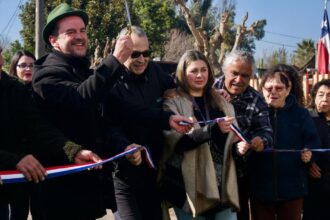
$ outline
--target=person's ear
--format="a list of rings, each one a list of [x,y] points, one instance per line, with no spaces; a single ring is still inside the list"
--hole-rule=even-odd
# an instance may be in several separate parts
[[[48,39],[52,47],[57,47],[58,45],[58,41],[56,40],[58,40],[57,36],[51,35],[49,35]]]

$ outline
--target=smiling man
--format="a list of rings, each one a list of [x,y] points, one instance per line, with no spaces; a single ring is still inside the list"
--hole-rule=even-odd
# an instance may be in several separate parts
[[[35,99],[41,111],[47,119],[68,137],[81,145],[88,147],[92,150],[98,151],[96,142],[100,135],[99,106],[99,102],[106,96],[107,92],[117,80],[117,71],[132,53],[132,42],[129,36],[121,36],[118,40],[113,55],[107,56],[95,70],[89,68],[90,63],[86,55],[88,40],[86,29],[89,19],[87,14],[83,11],[72,8],[67,3],[62,3],[51,11],[43,31],[43,39],[53,50],[49,53],[35,62],[32,85]],[[40,188],[40,196],[37,209],[40,213],[40,219],[73,219],[90,220],[102,217],[106,213],[104,204],[102,188],[96,171],[71,175],[43,183]],[[63,161],[64,165],[68,161]]]
[[[267,106],[260,94],[253,88],[249,84],[251,78],[255,69],[255,62],[252,54],[246,51],[236,50],[227,54],[223,63],[222,68],[224,75],[217,80],[214,86],[219,89],[225,89],[231,97],[231,103],[233,104],[238,124],[243,133],[250,140],[249,148],[256,151],[261,151],[266,147],[272,146],[272,130],[269,119],[269,115]],[[247,166],[246,160],[241,157],[236,157],[237,167],[239,176],[238,181],[240,201],[240,212],[238,212],[238,220],[249,220],[248,191]]]
[[[171,115],[172,113],[167,113],[162,110],[163,95],[166,89],[175,87],[174,81],[170,76],[162,70],[160,66],[150,60],[151,51],[150,51],[148,39],[144,30],[136,26],[132,26],[131,38],[133,43],[133,51],[131,55],[124,64],[122,75],[110,92],[110,96],[105,108],[105,115],[109,122],[109,146],[116,147],[119,152],[123,150],[132,143],[136,143],[149,147],[154,163],[158,164],[162,150],[163,142],[162,129],[161,122],[167,122],[166,115]],[[132,158],[126,158],[118,161],[114,178],[114,182],[116,199],[120,219],[125,220],[141,219],[148,220],[161,220],[161,199],[159,191],[157,190],[156,175],[156,171],[149,168],[147,164],[139,158],[132,160]],[[114,100],[123,100],[146,108],[145,114],[147,117],[137,115],[136,117],[145,118],[146,123],[132,123],[127,114],[122,113],[126,110]],[[118,36],[122,36],[127,34],[127,29],[123,29]],[[130,115],[136,115],[136,109],[134,108],[130,110]]]

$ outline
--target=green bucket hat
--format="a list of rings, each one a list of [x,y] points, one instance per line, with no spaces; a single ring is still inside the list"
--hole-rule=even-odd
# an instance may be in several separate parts
[[[84,11],[76,9],[71,7],[66,3],[62,3],[52,10],[49,14],[47,18],[47,22],[43,30],[43,39],[46,44],[50,45],[50,43],[48,39],[56,24],[59,20],[65,17],[72,16],[78,16],[82,18],[86,26],[88,24],[88,20],[89,20],[88,16]]]

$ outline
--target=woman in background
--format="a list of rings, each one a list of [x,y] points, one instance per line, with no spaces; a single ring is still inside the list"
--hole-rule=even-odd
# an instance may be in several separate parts
[[[9,74],[17,78],[23,83],[28,85],[31,86],[32,76],[33,72],[32,71],[33,66],[36,59],[34,55],[28,51],[24,50],[18,50],[14,55],[11,60],[11,62]]]
[[[34,55],[28,51],[22,50],[18,50],[14,55],[11,60],[10,70],[9,75],[10,75],[16,78],[25,85],[28,90],[31,91],[32,71],[33,65],[36,59]],[[10,209],[10,220],[20,220],[27,219],[29,212],[30,208],[30,204],[31,192],[35,186],[32,184],[26,184],[26,190],[22,191],[21,196],[15,200],[9,205]]]
[[[330,214],[329,210],[330,204],[330,152],[317,152],[316,157],[317,159],[310,165],[309,172],[310,176],[309,181],[309,193],[304,202],[304,211],[303,220],[312,220],[316,219],[321,220],[326,220],[330,219]],[[325,79],[315,84],[312,90],[311,97],[312,98],[311,103],[312,111],[310,112],[318,131],[321,142],[321,148],[330,149],[330,79]]]

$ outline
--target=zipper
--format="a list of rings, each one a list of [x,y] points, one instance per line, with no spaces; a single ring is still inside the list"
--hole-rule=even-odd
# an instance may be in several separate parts
[[[273,166],[273,186],[274,194],[276,201],[278,198],[278,189],[277,187],[278,183],[278,178],[277,161],[277,155],[276,151],[274,151],[272,156]],[[274,116],[273,137],[273,147],[276,148],[277,146],[277,132],[278,126],[277,111],[279,110],[275,109],[274,110]]]

